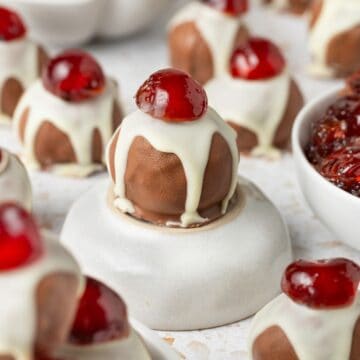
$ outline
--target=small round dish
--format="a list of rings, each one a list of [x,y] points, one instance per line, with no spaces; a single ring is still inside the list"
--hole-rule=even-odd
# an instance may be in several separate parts
[[[298,116],[294,125],[292,136],[292,141],[295,164],[298,181],[303,194],[307,202],[313,211],[326,226],[337,236],[339,240],[357,249],[360,249],[360,229],[355,225],[358,221],[360,210],[360,199],[342,190],[328,181],[318,173],[307,159],[304,150],[309,141],[310,135],[310,128],[312,121],[322,115],[328,106],[332,104],[337,97],[342,87],[337,87],[308,103]]]
[[[33,38],[46,44],[52,44],[66,46],[75,46],[86,42],[95,37],[102,37],[109,38],[126,36],[143,29],[148,26],[157,19],[170,3],[170,0],[57,0],[4,0],[2,3],[19,11],[25,19],[29,27]]]

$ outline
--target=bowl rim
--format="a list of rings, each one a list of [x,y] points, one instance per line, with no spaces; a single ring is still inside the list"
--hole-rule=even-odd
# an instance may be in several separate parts
[[[323,101],[329,98],[335,97],[344,88],[343,84],[331,88],[331,89],[317,96],[306,104],[296,117],[292,132],[292,145],[295,162],[300,162],[312,176],[314,178],[323,183],[325,187],[337,197],[342,196],[347,202],[351,202],[358,206],[360,203],[360,199],[346,191],[341,189],[323,177],[312,165],[307,158],[303,148],[300,143],[301,130],[304,122],[314,120],[308,120],[308,114]]]

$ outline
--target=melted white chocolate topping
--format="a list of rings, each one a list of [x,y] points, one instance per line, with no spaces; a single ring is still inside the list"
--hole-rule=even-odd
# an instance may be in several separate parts
[[[258,141],[258,145],[253,151],[253,155],[279,156],[279,151],[273,147],[273,142],[276,131],[282,120],[289,100],[290,84],[291,79],[287,69],[281,74],[268,80],[245,80],[232,78],[229,74],[213,79],[207,84],[205,88],[208,95],[209,103],[219,114],[222,118],[248,129],[252,131],[257,135]]]
[[[208,163],[212,141],[214,133],[219,133],[226,141],[232,154],[233,164],[232,181],[229,193],[223,201],[222,214],[226,213],[229,202],[235,193],[237,181],[237,170],[239,159],[236,143],[236,134],[222,119],[215,111],[209,108],[206,114],[200,119],[192,122],[170,123],[156,119],[138,110],[125,118],[119,130],[120,134],[116,145],[115,156],[115,183],[114,190],[116,198],[115,205],[119,210],[130,214],[134,212],[134,207],[130,200],[126,198],[125,175],[129,150],[135,138],[139,136],[145,138],[157,151],[176,154],[183,166],[187,182],[187,196],[184,213],[182,213],[180,226],[187,227],[192,224],[205,222],[209,220],[201,217],[198,213],[198,209],[202,192],[203,183],[206,167]]]
[[[324,0],[323,2],[321,11],[316,23],[310,32],[309,47],[312,58],[312,63],[310,70],[313,74],[321,76],[334,76],[334,70],[329,67],[327,63],[328,46],[334,37],[339,34],[350,30],[360,25],[360,0]]]
[[[12,271],[8,271],[0,272],[0,287],[2,296],[0,310],[0,354],[10,355],[17,360],[27,360],[32,359],[34,342],[36,334],[37,320],[37,313],[36,294],[38,286],[43,278],[53,273],[58,273],[72,274],[79,278],[79,290],[83,283],[79,267],[72,257],[55,239],[48,237],[44,237],[45,252],[42,257],[32,264]]]
[[[24,140],[24,160],[26,165],[32,169],[39,169],[40,165],[36,157],[35,150],[35,144],[38,131],[45,121],[48,121],[67,135],[71,143],[77,159],[77,163],[71,164],[56,164],[52,167],[52,171],[61,175],[82,177],[86,176],[103,168],[103,164],[94,164],[92,161],[93,132],[98,129],[102,138],[103,150],[104,155],[106,146],[113,133],[113,110],[114,104],[117,98],[117,85],[109,79],[104,93],[94,99],[78,103],[67,102],[47,91],[40,80],[29,88],[22,98],[16,110],[14,117],[14,124],[19,134],[19,128],[20,120],[26,109],[30,109],[25,131]],[[103,160],[105,164],[105,154]]]
[[[19,159],[14,155],[1,148],[0,150],[1,154],[0,167],[0,202],[16,202],[28,210],[31,210],[32,200],[32,192],[29,178],[25,168]]]
[[[140,336],[132,329],[128,338],[108,342],[85,346],[77,346],[68,344],[63,346],[55,355],[64,360],[109,360],[113,359],[122,360],[152,360]]]
[[[241,26],[245,26],[241,16],[237,17],[230,16],[207,5],[199,2],[193,2],[184,7],[172,20],[170,23],[170,30],[181,24],[189,22],[193,22],[204,39],[207,43],[213,59],[215,76],[222,74],[228,70],[229,61],[233,51],[237,34]]]
[[[38,78],[39,65],[38,50],[38,45],[25,38],[8,42],[4,41],[0,41],[0,100],[2,96],[1,92],[5,83],[9,78],[13,78],[19,81],[25,89]],[[4,114],[0,114],[0,122],[8,122],[11,120]]]
[[[333,310],[320,310],[312,309],[294,302],[283,293],[263,308],[254,318],[250,332],[249,341],[249,346],[250,360],[252,360],[252,347],[257,338],[265,331],[271,327],[278,326],[282,329],[288,338],[300,360],[349,360],[350,356],[354,330],[357,321],[360,315],[360,302],[359,295],[353,305],[344,308]]]

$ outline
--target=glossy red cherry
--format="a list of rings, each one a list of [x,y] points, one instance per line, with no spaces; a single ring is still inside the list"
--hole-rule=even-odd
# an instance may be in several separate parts
[[[44,87],[50,92],[66,101],[73,102],[79,102],[91,99],[99,95],[104,91],[106,79],[101,67],[95,59],[89,54],[81,50],[68,50],[53,58],[43,70],[42,79]]]
[[[293,301],[315,309],[328,309],[345,307],[351,305],[354,301],[359,283],[360,279],[360,267],[355,263],[347,259],[339,258],[330,260],[309,261],[299,260],[290,265],[286,270],[282,280],[282,289]]]
[[[279,75],[284,69],[286,65],[286,61],[278,47],[268,40],[261,38],[251,38],[247,43],[235,49],[231,58],[230,65],[230,71],[233,77],[248,80],[265,80]]]
[[[203,2],[213,7],[218,10],[230,15],[235,16],[237,16],[247,12],[249,7],[248,4],[248,0],[203,0]]]
[[[181,71],[173,69],[165,69],[152,74],[139,89],[136,95],[136,102],[139,109],[145,113],[162,120],[170,122],[183,122],[196,120],[202,117],[207,110],[208,102],[206,93],[202,86],[187,74]]]
[[[34,220],[30,214],[18,205],[11,203],[5,203],[0,206],[0,271],[7,271],[28,265],[37,260],[43,254],[43,246],[38,228]]]
[[[0,7],[0,40],[6,41],[10,41],[22,38],[26,35],[27,30],[20,16],[15,12],[4,7]]]
[[[106,342],[126,337],[129,333],[129,326],[126,306],[120,297],[113,291],[103,284],[91,278],[88,278],[85,291],[80,301],[78,308],[77,313],[69,339],[69,343],[80,345],[88,345],[102,342]]]

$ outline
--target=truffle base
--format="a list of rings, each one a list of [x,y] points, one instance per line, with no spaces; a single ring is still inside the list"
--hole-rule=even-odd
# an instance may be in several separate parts
[[[285,224],[279,212],[269,200],[251,183],[240,177],[239,185],[245,201],[235,215],[231,212],[222,218],[206,226],[195,229],[175,229],[159,227],[138,221],[126,215],[114,213],[106,201],[109,184],[106,180],[84,195],[74,204],[67,217],[61,237],[62,241],[75,255],[86,273],[103,281],[123,295],[124,299],[130,306],[130,313],[153,329],[166,330],[191,330],[215,327],[231,323],[245,318],[255,313],[279,292],[279,279],[292,257],[289,235]]]

